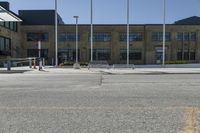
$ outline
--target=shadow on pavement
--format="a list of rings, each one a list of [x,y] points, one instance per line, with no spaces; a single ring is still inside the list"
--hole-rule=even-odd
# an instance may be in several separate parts
[[[20,73],[24,73],[29,71],[33,71],[31,70],[13,70],[9,71],[5,70],[0,70],[0,74],[11,74]]]

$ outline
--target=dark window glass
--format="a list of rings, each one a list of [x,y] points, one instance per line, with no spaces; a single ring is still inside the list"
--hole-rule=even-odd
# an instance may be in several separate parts
[[[190,37],[189,35],[191,35],[187,32],[185,32],[184,35],[184,41],[189,41]]]
[[[27,33],[27,41],[48,41],[48,33]]]
[[[190,32],[192,33],[188,32],[178,32],[177,35],[176,39],[177,37],[177,41],[196,41],[196,32]]]
[[[66,33],[66,41],[72,42],[76,41],[76,33]],[[78,33],[78,41],[80,41],[80,35]]]
[[[58,41],[61,42],[67,42],[65,41],[70,42],[75,42],[76,40],[76,33],[72,32],[69,32],[65,33],[59,33],[58,36]],[[78,41],[80,41],[80,34],[78,34]]]
[[[177,52],[177,60],[182,60],[182,52]]]
[[[5,47],[4,49],[5,42],[5,38],[1,37],[0,38],[0,51],[4,51]]]
[[[59,63],[66,61],[75,61],[76,59],[76,50],[74,49],[61,49],[58,51]],[[78,50],[78,59],[80,59],[80,50]]]
[[[10,28],[10,22],[5,22],[5,26],[6,28]]]
[[[143,41],[143,37],[144,39],[143,34],[142,32],[133,32],[129,34],[129,38],[130,42],[137,41]],[[120,33],[120,41],[125,42],[127,41],[127,33]]]
[[[196,32],[191,32],[190,35],[190,40],[192,41],[196,41]]]
[[[189,60],[189,52],[184,52],[184,60]]]
[[[0,26],[4,26],[4,22],[0,22]]]
[[[14,22],[10,22],[10,29],[14,31]]]
[[[39,56],[39,52],[38,49],[28,49],[27,52],[27,56],[30,57],[38,57]],[[41,56],[42,58],[46,58],[47,60],[48,56],[48,49],[41,49]]]
[[[13,31],[17,32],[17,22],[0,22],[0,26],[4,27]]]
[[[16,22],[14,22],[14,31],[16,31],[17,33],[18,29],[18,23]]]
[[[0,37],[0,55],[5,55],[6,56],[11,55],[11,39],[3,37]]]
[[[94,33],[93,34],[93,41],[96,42],[110,42],[112,38],[112,37],[111,33],[107,32],[96,32]],[[89,36],[89,42],[90,40],[90,34]]]
[[[195,56],[195,52],[190,52],[190,60],[195,60],[196,59]]]
[[[158,42],[163,41],[163,32],[153,32],[152,35],[152,41],[154,41]],[[170,32],[166,32],[165,35],[165,40],[167,41],[171,41],[171,33]]]
[[[195,60],[196,58],[195,58],[195,55],[196,54],[194,50],[192,50],[189,52],[189,51],[186,51],[184,52],[184,55],[182,55],[183,54],[181,50],[177,52],[177,60],[182,60],[183,58],[184,60]],[[183,57],[184,56],[184,57]]]
[[[129,59],[132,60],[141,60],[142,58],[142,52],[139,50],[130,50],[129,53]],[[127,58],[127,50],[122,49],[121,51],[120,49],[120,59],[122,60],[126,60]]]
[[[110,60],[111,58],[111,50],[109,49],[93,49],[93,59],[96,60],[101,60],[99,61],[103,60],[101,61],[106,60]],[[91,52],[89,52],[89,59],[91,56]]]
[[[65,42],[66,40],[66,33],[59,33],[58,36],[58,41],[61,42]]]

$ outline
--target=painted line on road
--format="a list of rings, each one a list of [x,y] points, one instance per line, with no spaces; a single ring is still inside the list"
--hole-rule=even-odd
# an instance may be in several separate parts
[[[182,133],[200,133],[200,124],[197,120],[197,115],[199,115],[200,113],[200,108],[194,107],[189,107],[184,111],[186,111],[185,116],[185,118],[186,122],[184,127],[181,132]]]
[[[34,106],[28,107],[2,107],[4,106],[0,107],[0,110],[119,110],[117,111],[123,110],[121,111],[130,110],[136,111],[147,110],[159,110],[157,109],[166,110],[175,110],[177,109],[184,110],[188,109],[185,107],[127,107],[129,106],[123,107],[112,107],[98,106],[90,107],[85,106],[73,107],[58,107],[54,106],[50,107],[38,107]]]

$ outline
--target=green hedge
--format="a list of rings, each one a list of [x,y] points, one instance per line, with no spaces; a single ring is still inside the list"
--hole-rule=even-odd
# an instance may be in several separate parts
[[[70,66],[74,65],[75,61],[66,61],[62,63],[61,62],[60,66]],[[79,64],[83,66],[87,66],[88,64],[88,62],[79,62]]]
[[[183,60],[177,60],[175,61],[167,61],[164,63],[169,64],[188,64],[190,62]]]

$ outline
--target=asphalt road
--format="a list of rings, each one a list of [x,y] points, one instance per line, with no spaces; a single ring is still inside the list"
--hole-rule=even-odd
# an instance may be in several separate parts
[[[186,74],[147,75],[143,74],[139,75],[115,75],[93,74],[81,74],[47,73],[42,73],[38,74],[0,74],[0,133],[200,133],[200,75],[196,74]]]

